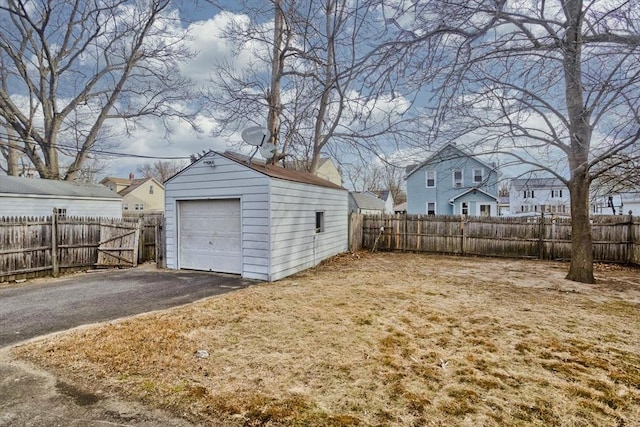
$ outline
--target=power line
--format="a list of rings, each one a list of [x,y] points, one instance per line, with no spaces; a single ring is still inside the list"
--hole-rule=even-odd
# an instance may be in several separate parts
[[[166,160],[189,160],[191,156],[154,156],[138,154],[125,153],[112,151],[103,150],[93,147],[86,150],[88,152],[94,154],[121,157]],[[13,136],[0,132],[0,146],[11,146],[9,142],[19,143],[21,144],[28,142],[22,138],[17,138]],[[59,150],[70,150],[80,152],[81,150],[76,147],[70,145],[60,144],[59,143],[54,145],[55,148]],[[23,153],[26,150],[22,147],[12,147],[17,149]]]

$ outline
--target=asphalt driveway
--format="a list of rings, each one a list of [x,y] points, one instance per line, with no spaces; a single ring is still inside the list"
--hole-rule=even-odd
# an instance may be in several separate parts
[[[151,263],[136,268],[121,270],[103,270],[53,279],[40,279],[18,285],[0,287],[0,348],[38,336],[86,324],[94,323],[185,304],[207,297],[243,288],[255,283],[236,276],[221,275],[205,272],[156,269]]]

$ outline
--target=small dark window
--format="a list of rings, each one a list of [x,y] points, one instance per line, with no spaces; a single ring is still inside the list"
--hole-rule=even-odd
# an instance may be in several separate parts
[[[427,215],[436,215],[436,203],[434,202],[428,202],[427,205]]]
[[[57,218],[61,219],[65,219],[67,216],[67,209],[65,208],[57,208],[55,209]]]
[[[149,194],[153,194],[154,190],[153,185],[150,185],[149,190]]]
[[[315,229],[316,233],[324,232],[324,212],[320,211],[319,210],[316,214]]]

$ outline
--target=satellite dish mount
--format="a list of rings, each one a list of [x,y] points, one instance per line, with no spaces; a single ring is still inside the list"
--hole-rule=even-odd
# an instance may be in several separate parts
[[[252,126],[242,131],[241,136],[244,142],[252,146],[256,147],[249,159],[249,165],[254,155],[259,151],[264,158],[268,160],[274,157],[277,149],[275,145],[267,141],[270,139],[271,134],[267,128],[260,126]]]

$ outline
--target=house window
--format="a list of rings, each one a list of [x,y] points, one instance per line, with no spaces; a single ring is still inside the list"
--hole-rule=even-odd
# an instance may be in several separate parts
[[[458,169],[457,169],[453,171],[453,186],[456,187],[462,187],[463,185],[463,171]]]
[[[469,206],[467,202],[462,202],[461,205],[461,214],[464,215],[468,215],[469,213]]]
[[[524,193],[524,198],[533,198],[535,197],[534,192],[533,190],[525,190]]]
[[[487,217],[491,216],[491,205],[485,204],[480,204],[480,216],[483,217]]]
[[[318,233],[324,232],[324,212],[322,211],[317,211],[315,214],[315,232]]]
[[[135,204],[135,209],[136,211],[143,210],[144,210],[144,204],[142,203],[138,204]]]
[[[428,188],[432,188],[436,187],[436,172],[434,171],[426,171],[426,187]]]
[[[427,202],[427,215],[436,215],[436,202]]]
[[[153,194],[154,190],[153,185],[150,185],[149,190],[149,194]]]
[[[482,183],[483,179],[484,179],[483,174],[483,169],[474,169],[473,172],[473,181],[475,184],[480,183]]]
[[[563,194],[562,195],[562,190],[551,190],[551,197],[554,198],[562,198]]]
[[[58,219],[65,219],[67,216],[67,209],[65,208],[55,208],[55,213]]]
[[[123,204],[123,210],[129,210],[129,208],[127,204]]]

